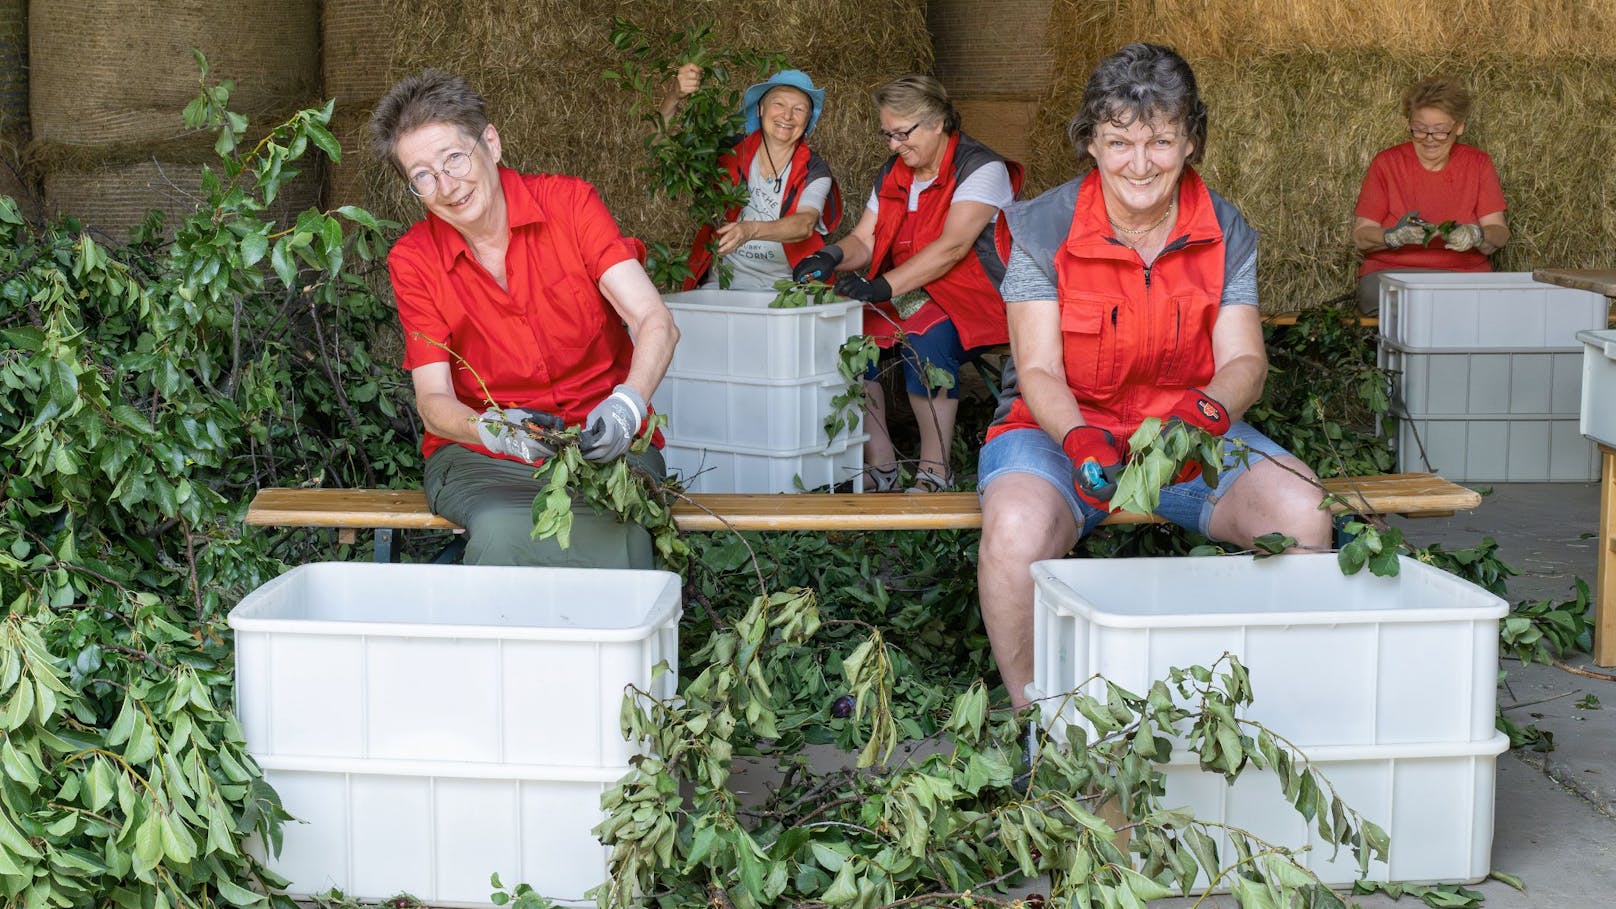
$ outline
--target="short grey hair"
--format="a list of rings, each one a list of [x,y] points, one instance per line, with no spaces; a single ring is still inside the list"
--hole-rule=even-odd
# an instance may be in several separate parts
[[[429,67],[418,74],[406,77],[393,85],[376,107],[370,120],[371,150],[377,159],[388,162],[403,175],[402,167],[396,156],[396,147],[399,140],[412,131],[431,124],[440,123],[457,127],[471,140],[480,137],[489,124],[485,99],[463,77]]]
[[[1068,126],[1068,135],[1081,163],[1094,164],[1089,147],[1100,124],[1109,123],[1124,127],[1140,121],[1147,122],[1159,117],[1183,129],[1193,146],[1187,162],[1194,165],[1204,156],[1207,136],[1207,110],[1199,95],[1195,75],[1186,61],[1171,48],[1147,43],[1129,44],[1101,62],[1091,75],[1085,89],[1082,104]]]

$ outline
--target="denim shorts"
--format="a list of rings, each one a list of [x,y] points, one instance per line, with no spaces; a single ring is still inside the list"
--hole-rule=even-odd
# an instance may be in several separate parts
[[[1075,468],[1060,445],[1041,429],[1027,428],[1005,432],[987,443],[981,450],[978,467],[980,491],[985,491],[996,478],[1007,473],[1025,473],[1037,476],[1049,482],[1066,503],[1078,525],[1080,539],[1097,527],[1106,514],[1083,501],[1075,491]],[[1221,496],[1248,468],[1265,454],[1275,458],[1289,456],[1289,452],[1244,422],[1236,422],[1224,438],[1241,440],[1250,451],[1246,464],[1231,456],[1227,457],[1216,491],[1207,485],[1204,477],[1163,488],[1157,512],[1159,516],[1177,525],[1207,535],[1213,508]]]
[[[958,332],[951,320],[945,319],[922,334],[905,334],[903,340],[890,348],[901,358],[906,390],[911,394],[926,397],[934,396],[925,381],[924,364],[928,363],[946,372],[954,381],[953,386],[944,392],[947,398],[955,399],[959,398],[959,372],[962,363],[976,358],[962,347]],[[879,364],[871,364],[865,375],[866,381],[877,381],[879,377]]]

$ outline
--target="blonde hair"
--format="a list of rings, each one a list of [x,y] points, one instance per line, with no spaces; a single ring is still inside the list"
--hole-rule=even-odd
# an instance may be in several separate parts
[[[1442,76],[1432,76],[1421,80],[1405,90],[1401,99],[1402,111],[1405,119],[1411,119],[1415,111],[1425,108],[1436,108],[1446,113],[1461,124],[1468,120],[1473,100],[1471,93],[1460,84]]]
[[[912,117],[923,120],[940,119],[947,134],[957,132],[960,127],[960,116],[943,85],[933,77],[920,74],[909,74],[887,83],[876,90],[872,97],[876,106],[903,117]]]

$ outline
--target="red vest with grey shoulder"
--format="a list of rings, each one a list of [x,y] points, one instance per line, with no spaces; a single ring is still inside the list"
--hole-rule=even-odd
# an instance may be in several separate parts
[[[871,263],[867,276],[873,278],[898,264],[891,260],[893,248],[907,219],[918,219],[911,227],[914,250],[918,250],[940,238],[956,186],[979,168],[995,161],[1004,163],[1009,172],[1012,189],[1018,192],[1023,181],[1023,168],[959,131],[950,136],[935,181],[920,192],[917,211],[908,211],[910,187],[914,180],[914,171],[897,156],[888,159],[876,177],[877,212]],[[992,223],[985,226],[971,248],[949,272],[925,285],[926,292],[949,314],[965,350],[1007,342],[1008,335],[1004,305],[997,288],[1004,274],[1004,261],[994,244]],[[866,330],[873,334],[891,329],[883,323],[873,331],[867,318]]]
[[[1180,181],[1178,214],[1167,244],[1148,269],[1136,251],[1118,241],[1110,227],[1097,171],[1006,209],[997,238],[1007,259],[1010,241],[1030,255],[1057,288],[1066,380],[1088,423],[1111,431],[1121,443],[1148,417],[1163,417],[1186,388],[1204,386],[1213,376],[1212,330],[1220,310],[1226,272],[1251,254],[1258,237],[1233,205],[1209,190],[1193,168],[1186,168]],[[1015,387],[1013,362],[1005,369],[1005,393],[987,438],[1012,429],[1038,426]]]

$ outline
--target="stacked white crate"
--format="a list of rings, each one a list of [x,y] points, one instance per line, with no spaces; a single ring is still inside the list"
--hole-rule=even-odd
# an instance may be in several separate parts
[[[1578,333],[1577,338],[1583,345],[1582,397],[1580,403],[1580,432],[1593,442],[1616,450],[1616,330],[1586,330]]]
[[[266,859],[299,898],[337,889],[368,901],[408,891],[430,905],[490,907],[490,873],[566,903],[582,903],[585,891],[606,879],[608,853],[591,831],[603,818],[600,794],[625,774],[640,745],[623,740],[618,721],[625,686],[672,697],[676,672],[651,680],[657,662],[676,670],[680,580],[668,572],[318,562],[296,568],[249,594],[229,615],[236,636],[237,708],[248,749],[295,818],[284,827],[282,850]]]
[[[845,428],[830,439],[823,428],[834,397],[848,386],[838,371],[841,345],[862,331],[863,308],[858,301],[838,300],[815,306],[771,310],[768,305],[777,296],[771,292],[696,290],[665,296],[681,335],[666,376],[653,396],[652,405],[668,417],[664,454],[669,470],[679,472],[691,492],[773,493],[808,489],[850,481],[860,488],[864,434]]]
[[[1577,330],[1605,326],[1606,302],[1602,295],[1535,282],[1529,273],[1403,272],[1381,280],[1379,366],[1393,372],[1394,407],[1400,419],[1395,443],[1400,471],[1435,471],[1455,481],[1484,482],[1531,481],[1589,481],[1597,476],[1596,451],[1578,432],[1581,367]]]
[[[1074,689],[1103,700],[1104,687],[1095,674],[1140,695],[1173,667],[1210,666],[1228,651],[1248,668],[1254,699],[1244,718],[1260,722],[1298,746],[1353,808],[1391,834],[1390,858],[1370,864],[1370,880],[1477,881],[1489,873],[1496,757],[1508,743],[1494,728],[1499,619],[1507,613],[1508,603],[1472,584],[1415,560],[1401,558],[1399,576],[1343,575],[1333,554],[1309,554],[1261,560],[1249,557],[1057,560],[1035,563],[1035,674],[1027,695],[1043,702],[1043,723],[1063,742],[1066,724],[1092,726],[1058,696]],[[1248,771],[1231,787],[1218,775],[1203,772],[1180,740],[1165,773],[1164,808],[1189,807],[1199,820],[1241,827],[1285,847],[1313,847],[1300,859],[1329,885],[1347,885],[1359,875],[1347,849],[1331,861],[1332,850],[1285,800],[1272,773]],[[1227,837],[1222,838],[1219,857],[1231,862]]]

